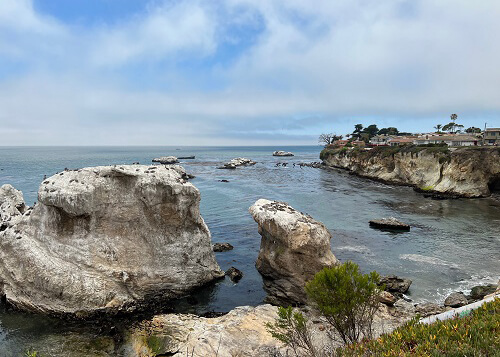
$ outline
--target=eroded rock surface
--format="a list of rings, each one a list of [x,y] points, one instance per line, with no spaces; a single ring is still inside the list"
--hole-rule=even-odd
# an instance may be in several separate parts
[[[463,306],[468,304],[468,301],[466,297],[463,293],[464,292],[455,292],[453,293],[452,293],[446,298],[444,302],[444,306],[448,306],[454,308]]]
[[[10,227],[18,223],[21,219],[23,215],[28,209],[25,204],[22,193],[21,191],[17,190],[12,186],[8,184],[5,184],[0,187],[0,232],[5,230]]]
[[[136,356],[170,356],[183,357],[187,356],[200,357],[214,356],[223,357],[235,357],[295,356],[293,349],[284,347],[282,343],[272,337],[266,328],[266,323],[273,323],[277,317],[278,308],[270,305],[262,305],[255,307],[243,306],[234,309],[224,316],[213,318],[207,318],[186,314],[180,314],[158,315],[151,319],[140,323],[130,329],[120,350],[120,355],[129,357]],[[341,346],[340,337],[331,328],[324,317],[320,316],[315,310],[306,307],[294,310],[302,312],[308,321],[307,325],[311,333],[313,344],[320,351],[326,350],[331,351]],[[380,305],[375,315],[373,326],[374,337],[390,332],[415,316],[410,307],[393,307]],[[301,357],[302,351],[297,351]]]
[[[332,266],[338,262],[330,249],[330,234],[325,226],[311,217],[300,212],[285,203],[260,199],[249,210],[258,225],[258,230],[262,237],[260,250],[256,265],[258,270],[264,278],[264,288],[268,294],[267,301],[274,304],[302,304],[306,302],[306,296],[304,290],[305,283],[313,278],[316,273],[325,267]]]
[[[196,187],[186,181],[186,172],[179,166],[159,166],[125,165],[87,168],[59,173],[47,179],[41,184],[38,195],[39,200],[29,216],[25,214],[17,224],[0,232],[0,277],[7,302],[21,309],[54,314],[67,314],[84,317],[97,312],[128,312],[160,299],[164,301],[184,295],[194,288],[224,275],[215,260],[210,239],[210,233],[199,212],[200,193]]]
[[[412,280],[404,278],[399,277],[394,275],[387,275],[389,276],[384,276],[380,278],[380,280],[379,284],[385,286],[385,290],[394,293],[398,293],[402,294],[406,293],[409,289],[412,283]]]
[[[265,324],[269,322],[273,322],[277,315],[277,308],[270,305],[263,305],[255,307],[243,306],[234,309],[224,316],[213,318],[205,318],[187,314],[156,315],[152,320],[146,321],[132,329],[122,351],[125,356],[154,356],[158,355],[173,356],[189,356],[198,357],[215,356],[226,357],[235,356],[248,357],[267,356],[270,349],[280,348],[280,343],[267,332]]]
[[[358,175],[388,182],[413,186],[428,194],[440,194],[453,197],[480,197],[489,196],[493,190],[498,190],[500,183],[500,149],[487,147],[469,147],[459,148],[453,151],[437,148],[408,147],[399,149],[391,148],[377,148],[368,151],[362,150],[356,150],[326,149],[322,151],[321,158],[326,165],[347,169]],[[393,152],[389,150],[400,150]]]

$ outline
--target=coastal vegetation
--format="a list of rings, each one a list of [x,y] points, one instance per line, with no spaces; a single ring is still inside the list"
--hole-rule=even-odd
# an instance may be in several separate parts
[[[420,324],[418,317],[414,319],[390,333],[382,335],[376,339],[362,341],[337,350],[337,356],[424,356],[497,356],[500,348],[500,299],[485,303],[479,308],[466,315],[443,321],[438,321],[431,324]]]
[[[310,300],[329,324],[341,337],[344,345],[329,353],[325,352],[325,346],[318,346],[314,339],[306,318],[301,312],[290,307],[280,307],[275,321],[265,325],[273,337],[291,349],[296,356],[320,357],[327,356],[452,356],[495,356],[500,346],[500,299],[485,303],[476,310],[465,312],[454,318],[429,324],[421,323],[418,315],[410,321],[391,332],[383,334],[376,339],[372,339],[371,328],[378,301],[377,297],[380,292],[378,285],[379,275],[375,272],[364,275],[359,273],[358,266],[350,261],[332,268],[326,268],[316,274],[313,280],[308,283],[305,289]],[[333,347],[334,334],[329,333],[331,343]]]
[[[387,157],[400,153],[408,153],[417,154],[424,151],[435,154],[441,154],[447,156],[451,155],[451,152],[446,144],[435,144],[415,145],[392,146],[379,146],[375,147],[370,150],[363,150],[358,147],[356,147],[350,150],[346,147],[340,148],[326,148],[321,151],[320,156],[320,160],[325,160],[330,155],[341,154],[345,154],[348,152],[355,155],[364,155],[370,157],[378,156]],[[474,147],[467,147],[467,149],[471,149]]]
[[[329,323],[339,334],[344,343],[352,343],[358,341],[361,336],[371,336],[373,319],[378,305],[377,297],[380,291],[378,285],[380,277],[375,271],[368,274],[360,274],[358,264],[348,261],[340,265],[324,269],[317,273],[311,281],[307,283],[305,289],[308,297]]]
[[[350,261],[331,267],[327,267],[318,272],[311,281],[306,284],[305,289],[308,299],[327,322],[332,332],[329,336],[334,339],[334,330],[345,344],[356,343],[363,337],[368,338],[372,337],[372,329],[373,319],[378,307],[378,296],[383,288],[379,287],[380,276],[375,272],[364,274],[360,273],[358,265]],[[295,311],[290,307],[280,307],[275,322],[266,324],[267,328],[271,335],[293,350],[296,356],[307,356],[314,357],[323,355],[322,350],[327,346],[319,346],[314,343],[307,319],[301,312]]]

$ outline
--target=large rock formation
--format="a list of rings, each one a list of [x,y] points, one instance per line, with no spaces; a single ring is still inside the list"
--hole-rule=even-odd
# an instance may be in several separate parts
[[[264,278],[264,288],[268,294],[267,301],[274,304],[302,304],[306,302],[306,295],[304,291],[305,283],[313,278],[316,273],[325,267],[335,265],[337,260],[330,250],[330,242],[331,236],[326,227],[309,216],[297,211],[285,203],[259,199],[249,210],[258,225],[259,232],[262,237],[260,250],[256,265],[258,270]]]
[[[416,187],[419,191],[466,197],[480,197],[489,196],[492,191],[500,191],[500,148],[476,147],[460,148],[452,151],[445,147],[424,147],[410,146],[401,148],[381,147],[370,150],[348,149],[326,149],[322,151],[321,158],[326,165],[347,169],[358,175],[387,182],[407,185]]]
[[[54,314],[67,314],[85,317],[98,312],[114,312],[131,311],[159,300],[163,301],[184,295],[194,288],[207,283],[223,275],[214,257],[210,239],[210,233],[199,212],[200,193],[196,187],[186,181],[187,175],[180,166],[125,166],[97,167],[62,172],[47,179],[41,184],[38,195],[39,201],[32,210],[24,214],[18,223],[0,232],[0,280],[7,302],[21,309]],[[18,201],[14,207],[22,207]]]

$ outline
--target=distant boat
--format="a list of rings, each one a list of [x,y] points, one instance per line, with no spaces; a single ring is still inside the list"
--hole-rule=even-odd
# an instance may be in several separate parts
[[[178,157],[178,159],[195,159],[195,156],[194,155],[192,156]]]

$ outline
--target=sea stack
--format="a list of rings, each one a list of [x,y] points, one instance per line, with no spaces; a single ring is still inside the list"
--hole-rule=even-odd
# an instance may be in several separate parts
[[[298,305],[306,303],[306,295],[304,289],[305,283],[313,278],[316,273],[326,267],[333,266],[338,262],[330,249],[330,243],[331,235],[325,226],[311,217],[294,209],[286,203],[261,199],[248,209],[258,225],[258,229],[261,236],[261,245],[256,265],[264,280],[264,288],[268,294],[266,301],[273,304],[294,304]]]
[[[16,224],[0,232],[0,280],[6,301],[19,309],[56,315],[72,315],[76,317],[89,317],[96,313],[130,312],[160,300],[164,301],[185,295],[195,288],[223,276],[212,251],[210,233],[199,212],[200,194],[197,188],[186,181],[184,170],[178,166],[162,166],[124,165],[95,167],[65,171],[48,178],[41,184],[38,194],[39,203]]]

